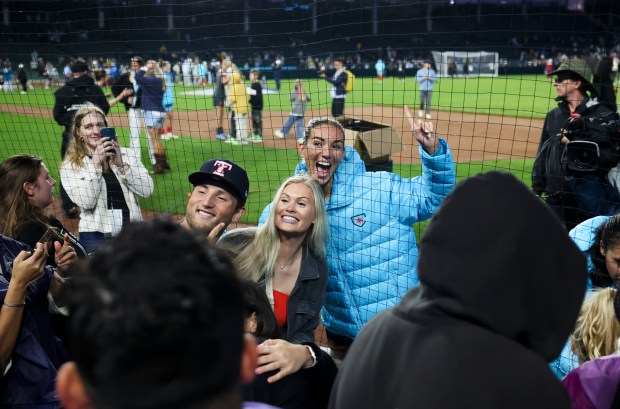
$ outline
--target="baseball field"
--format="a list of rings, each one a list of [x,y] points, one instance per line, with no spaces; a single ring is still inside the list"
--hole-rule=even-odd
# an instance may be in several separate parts
[[[457,173],[459,180],[484,171],[501,170],[511,172],[528,185],[544,116],[555,104],[553,86],[548,78],[541,76],[503,76],[492,78],[443,78],[436,84],[432,102],[432,119],[440,136],[447,140],[457,164]],[[215,139],[216,116],[212,106],[211,86],[195,87],[175,86],[176,101],[175,106],[174,133],[182,138],[164,142],[172,168],[172,172],[155,176],[155,191],[151,197],[141,200],[142,209],[149,212],[179,214],[184,212],[187,193],[190,189],[186,175],[197,170],[206,159],[217,157],[229,158],[248,170],[251,185],[247,211],[241,223],[254,224],[263,208],[270,200],[278,184],[292,173],[299,160],[293,130],[284,141],[273,137],[273,132],[281,128],[290,111],[289,96],[293,81],[284,81],[279,93],[266,92],[263,116],[263,143],[237,146],[222,143]],[[17,93],[0,93],[0,151],[3,158],[16,153],[29,153],[41,156],[56,179],[60,162],[59,149],[62,129],[53,119],[54,89],[35,88],[24,95]],[[357,78],[354,91],[346,100],[346,116],[390,125],[398,131],[402,139],[402,151],[393,152],[394,171],[405,177],[420,175],[418,146],[413,140],[403,115],[403,106],[408,104],[417,113],[417,87],[413,78],[399,79],[387,78],[381,83],[374,78]],[[303,81],[312,99],[305,116],[306,121],[315,116],[328,114],[330,106],[329,84],[318,78]],[[122,106],[114,106],[108,116],[110,126],[116,127],[121,145],[128,146],[128,118]],[[142,136],[143,160],[147,163],[146,137]],[[275,90],[275,84],[268,82],[268,90]]]

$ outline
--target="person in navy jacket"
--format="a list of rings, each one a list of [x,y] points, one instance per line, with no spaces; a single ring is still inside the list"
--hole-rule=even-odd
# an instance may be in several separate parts
[[[333,117],[339,117],[344,115],[344,106],[347,93],[345,88],[349,77],[345,71],[344,62],[342,58],[335,58],[333,64],[335,69],[331,70],[327,70],[323,65],[319,74],[323,75],[326,81],[332,84],[330,92],[332,99],[331,113]]]

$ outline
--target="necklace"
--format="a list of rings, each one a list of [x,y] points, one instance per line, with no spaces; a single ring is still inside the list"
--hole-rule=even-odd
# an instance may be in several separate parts
[[[291,264],[293,260],[296,256],[299,251],[299,250],[300,249],[296,250],[287,262],[286,264],[281,264],[278,262],[279,265],[281,270],[282,270],[286,267],[287,267]]]

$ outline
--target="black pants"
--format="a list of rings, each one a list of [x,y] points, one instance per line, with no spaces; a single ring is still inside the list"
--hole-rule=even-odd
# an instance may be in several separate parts
[[[572,230],[577,225],[586,219],[578,208],[575,200],[571,192],[565,192],[546,198],[546,202],[559,219],[562,221],[568,231]]]
[[[76,205],[69,197],[61,182],[59,182],[59,189],[62,209],[66,213],[72,208],[76,206]],[[61,150],[61,160],[64,159],[66,153],[69,145],[71,135],[69,129],[65,129],[62,135]]]
[[[333,98],[332,101],[332,107],[331,109],[333,118],[334,117],[338,117],[343,116],[344,112],[345,98]]]
[[[262,136],[262,110],[252,110],[252,122],[253,134],[255,135]]]
[[[230,124],[230,137],[234,139],[237,135],[236,134],[236,126],[234,118],[235,114],[233,110],[230,110],[229,112],[230,118],[229,116]]]

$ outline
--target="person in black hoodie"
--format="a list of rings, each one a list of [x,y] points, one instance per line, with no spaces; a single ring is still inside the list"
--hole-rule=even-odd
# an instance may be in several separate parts
[[[88,64],[82,60],[77,60],[72,64],[71,69],[74,78],[67,81],[65,85],[60,88],[54,93],[55,97],[55,104],[53,110],[53,117],[58,124],[65,127],[62,134],[61,153],[61,159],[63,159],[68,147],[71,135],[71,128],[75,112],[84,106],[88,102],[94,104],[107,114],[110,108],[110,105],[101,88],[97,85],[92,77],[88,75]],[[61,184],[60,189],[60,195],[63,212],[70,218],[74,218],[78,216],[80,212],[79,207],[71,201]]]
[[[430,223],[421,241],[418,268],[420,285],[410,290],[397,306],[380,314],[367,324],[353,343],[336,380],[330,400],[330,408],[471,408],[480,409],[503,408],[571,408],[567,393],[546,364],[559,354],[575,322],[586,289],[586,263],[582,254],[566,233],[561,223],[548,207],[512,175],[500,172],[490,172],[472,177],[460,183],[444,201]]]

